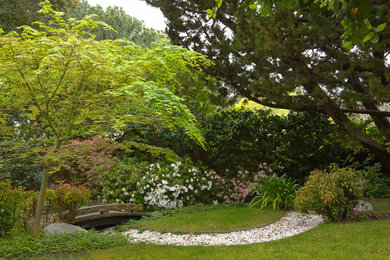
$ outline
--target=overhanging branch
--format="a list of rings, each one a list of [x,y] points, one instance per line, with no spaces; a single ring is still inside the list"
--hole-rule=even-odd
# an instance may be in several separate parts
[[[370,110],[352,109],[341,109],[342,112],[347,113],[367,114],[374,115],[378,115],[388,117],[390,117],[390,112],[388,111]]]

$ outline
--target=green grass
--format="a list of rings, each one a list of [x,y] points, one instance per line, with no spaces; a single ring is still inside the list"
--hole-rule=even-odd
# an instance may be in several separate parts
[[[133,228],[164,231],[189,231],[193,232],[208,231],[221,231],[234,230],[253,227],[269,223],[281,217],[285,211],[254,208],[231,206],[221,205],[219,206],[214,206],[209,209],[205,209],[200,211],[188,210],[172,215],[165,216],[144,221],[132,223]]]
[[[384,211],[390,211],[390,198],[376,198],[372,199],[368,199],[368,200],[374,207],[374,209]]]
[[[385,220],[331,224],[323,224],[311,230],[293,237],[271,242],[240,246],[214,246],[210,247],[196,246],[190,247],[170,246],[148,245],[131,245],[109,249],[90,251],[90,259],[349,259],[390,259],[390,219]]]

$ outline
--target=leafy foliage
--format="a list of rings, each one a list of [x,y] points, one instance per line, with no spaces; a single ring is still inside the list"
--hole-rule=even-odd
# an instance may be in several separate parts
[[[79,208],[84,204],[86,204],[89,202],[91,195],[90,191],[84,186],[76,186],[68,184],[59,184],[47,190],[46,200],[50,211],[53,213],[59,213],[59,220],[66,222],[71,222],[75,216],[75,210]]]
[[[275,175],[267,176],[259,179],[257,185],[252,189],[256,194],[250,203],[249,207],[253,207],[259,204],[261,208],[272,206],[273,210],[284,207],[282,208],[286,209],[292,207],[294,204],[295,196],[295,192],[299,187],[293,179],[288,178],[284,175],[279,177]]]
[[[114,203],[131,203],[130,199],[135,197],[134,196],[138,189],[138,184],[141,179],[145,175],[148,164],[147,162],[139,162],[135,160],[128,159],[118,162],[112,170],[103,172],[98,178],[100,184],[96,190],[94,196],[99,196],[103,199],[105,199],[109,202]],[[143,203],[142,200],[137,202]]]
[[[335,132],[336,127],[330,123],[326,117],[309,113],[291,114],[286,117],[267,115],[245,110],[229,110],[219,112],[208,118],[202,125],[206,125],[205,138],[210,147],[210,160],[216,169],[226,168],[233,169],[238,166],[251,171],[256,171],[260,162],[267,162],[276,171],[294,178],[301,179],[309,173],[313,168],[324,167],[329,163],[338,161],[346,155]]]
[[[193,124],[194,118],[186,107],[181,104],[181,100],[165,87],[177,88],[182,86],[174,79],[178,73],[191,73],[191,67],[197,69],[209,63],[202,56],[180,48],[162,43],[154,45],[154,49],[146,49],[125,41],[95,41],[90,38],[83,38],[91,34],[83,31],[84,28],[95,27],[103,23],[95,22],[89,17],[77,22],[73,20],[63,21],[59,13],[55,12],[45,3],[42,13],[48,13],[54,17],[51,23],[62,29],[55,29],[42,23],[38,23],[44,33],[25,26],[22,35],[10,34],[2,37],[2,66],[0,72],[2,97],[1,102],[3,119],[13,108],[25,117],[29,116],[31,121],[18,120],[19,128],[28,124],[32,128],[41,129],[51,141],[55,136],[60,141],[76,134],[99,133],[110,124],[112,130],[119,130],[127,120],[131,122],[162,124],[171,130],[176,126],[183,127],[190,136],[201,141],[201,136]],[[6,134],[13,130],[9,122],[1,133]],[[29,110],[20,111],[22,104],[29,104]],[[45,120],[42,124],[38,119]],[[170,69],[166,70],[168,64]]]
[[[23,195],[23,191],[16,189],[12,189],[9,182],[0,182],[0,237],[3,236],[11,231],[14,225],[16,216],[16,211],[20,208],[24,201]]]
[[[251,111],[243,109],[228,109],[209,114],[198,115],[198,122],[203,131],[207,147],[206,152],[198,145],[187,138],[181,130],[168,132],[162,129],[154,130],[150,127],[146,128],[139,128],[133,132],[124,134],[124,138],[129,138],[133,134],[152,145],[168,147],[181,157],[190,156],[193,161],[201,161],[209,168],[213,169],[222,176],[236,177],[237,171],[248,171],[252,174],[259,172],[259,163],[266,162],[276,172],[281,175],[286,174],[302,183],[311,170],[325,168],[331,163],[342,163],[348,155],[352,153],[350,149],[343,147],[343,141],[338,135],[339,128],[324,115],[311,113],[292,113],[287,116],[277,116],[268,114],[261,111]],[[137,156],[142,153],[133,153]],[[153,159],[146,157],[147,161]],[[250,178],[255,177],[251,174]]]
[[[13,186],[20,186],[24,187],[28,190],[36,190],[39,188],[40,180],[42,174],[42,170],[38,160],[39,159],[36,154],[35,154],[25,147],[24,144],[19,143],[12,139],[10,140],[4,140],[0,141],[0,180],[5,179],[10,180]],[[33,149],[39,148],[42,144],[41,139],[30,138],[28,139],[24,141],[27,143],[27,146]]]
[[[357,205],[359,199],[363,197],[366,186],[366,182],[362,176],[362,174],[350,168],[342,168],[334,167],[328,172],[316,170],[312,172],[304,186],[299,189],[296,193],[295,205],[298,210],[305,212],[312,210],[324,215],[334,222],[342,220],[350,216],[353,208]]]
[[[379,42],[379,33],[383,31],[386,27],[387,23],[383,23],[375,27],[371,24],[370,19],[372,15],[371,7],[367,1],[354,1],[332,0],[306,1],[280,0],[273,1],[271,0],[256,0],[247,7],[266,16],[272,14],[273,7],[283,8],[291,10],[292,9],[301,11],[320,6],[321,8],[325,7],[333,12],[335,17],[341,20],[341,24],[344,30],[344,34],[342,36],[344,48],[350,50],[353,44],[364,45],[364,43],[370,40],[373,44]],[[216,6],[212,9],[207,9],[206,12],[212,18],[216,19],[218,7],[220,9],[224,0],[215,0]]]
[[[380,172],[381,168],[381,167],[380,163],[377,163],[371,166],[366,166],[362,171],[363,176],[367,181],[367,188],[365,191],[365,196],[373,198],[390,197],[390,178],[386,176],[385,176]]]
[[[0,181],[0,237],[5,235],[11,232],[14,227],[18,222],[23,221],[30,217],[31,213],[30,211],[32,208],[32,201],[33,197],[32,193],[28,192],[21,188],[13,188],[9,181]]]

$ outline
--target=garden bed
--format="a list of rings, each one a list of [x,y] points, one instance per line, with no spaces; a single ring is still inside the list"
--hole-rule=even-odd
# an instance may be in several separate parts
[[[346,221],[352,222],[353,221],[374,220],[389,219],[390,217],[390,198],[374,198],[366,200],[373,205],[374,209],[374,211],[365,212],[361,212],[355,211],[352,214]]]

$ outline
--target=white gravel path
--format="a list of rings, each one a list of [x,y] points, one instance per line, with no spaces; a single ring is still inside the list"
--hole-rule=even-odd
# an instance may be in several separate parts
[[[289,212],[279,220],[263,227],[242,231],[234,231],[229,233],[203,234],[196,235],[192,234],[177,235],[170,233],[161,234],[160,232],[152,231],[145,231],[140,233],[135,229],[130,230],[123,233],[135,242],[142,242],[165,245],[194,246],[200,245],[204,246],[221,245],[239,245],[265,242],[293,236],[306,231],[324,222],[322,216],[314,214],[302,214],[295,212]]]

